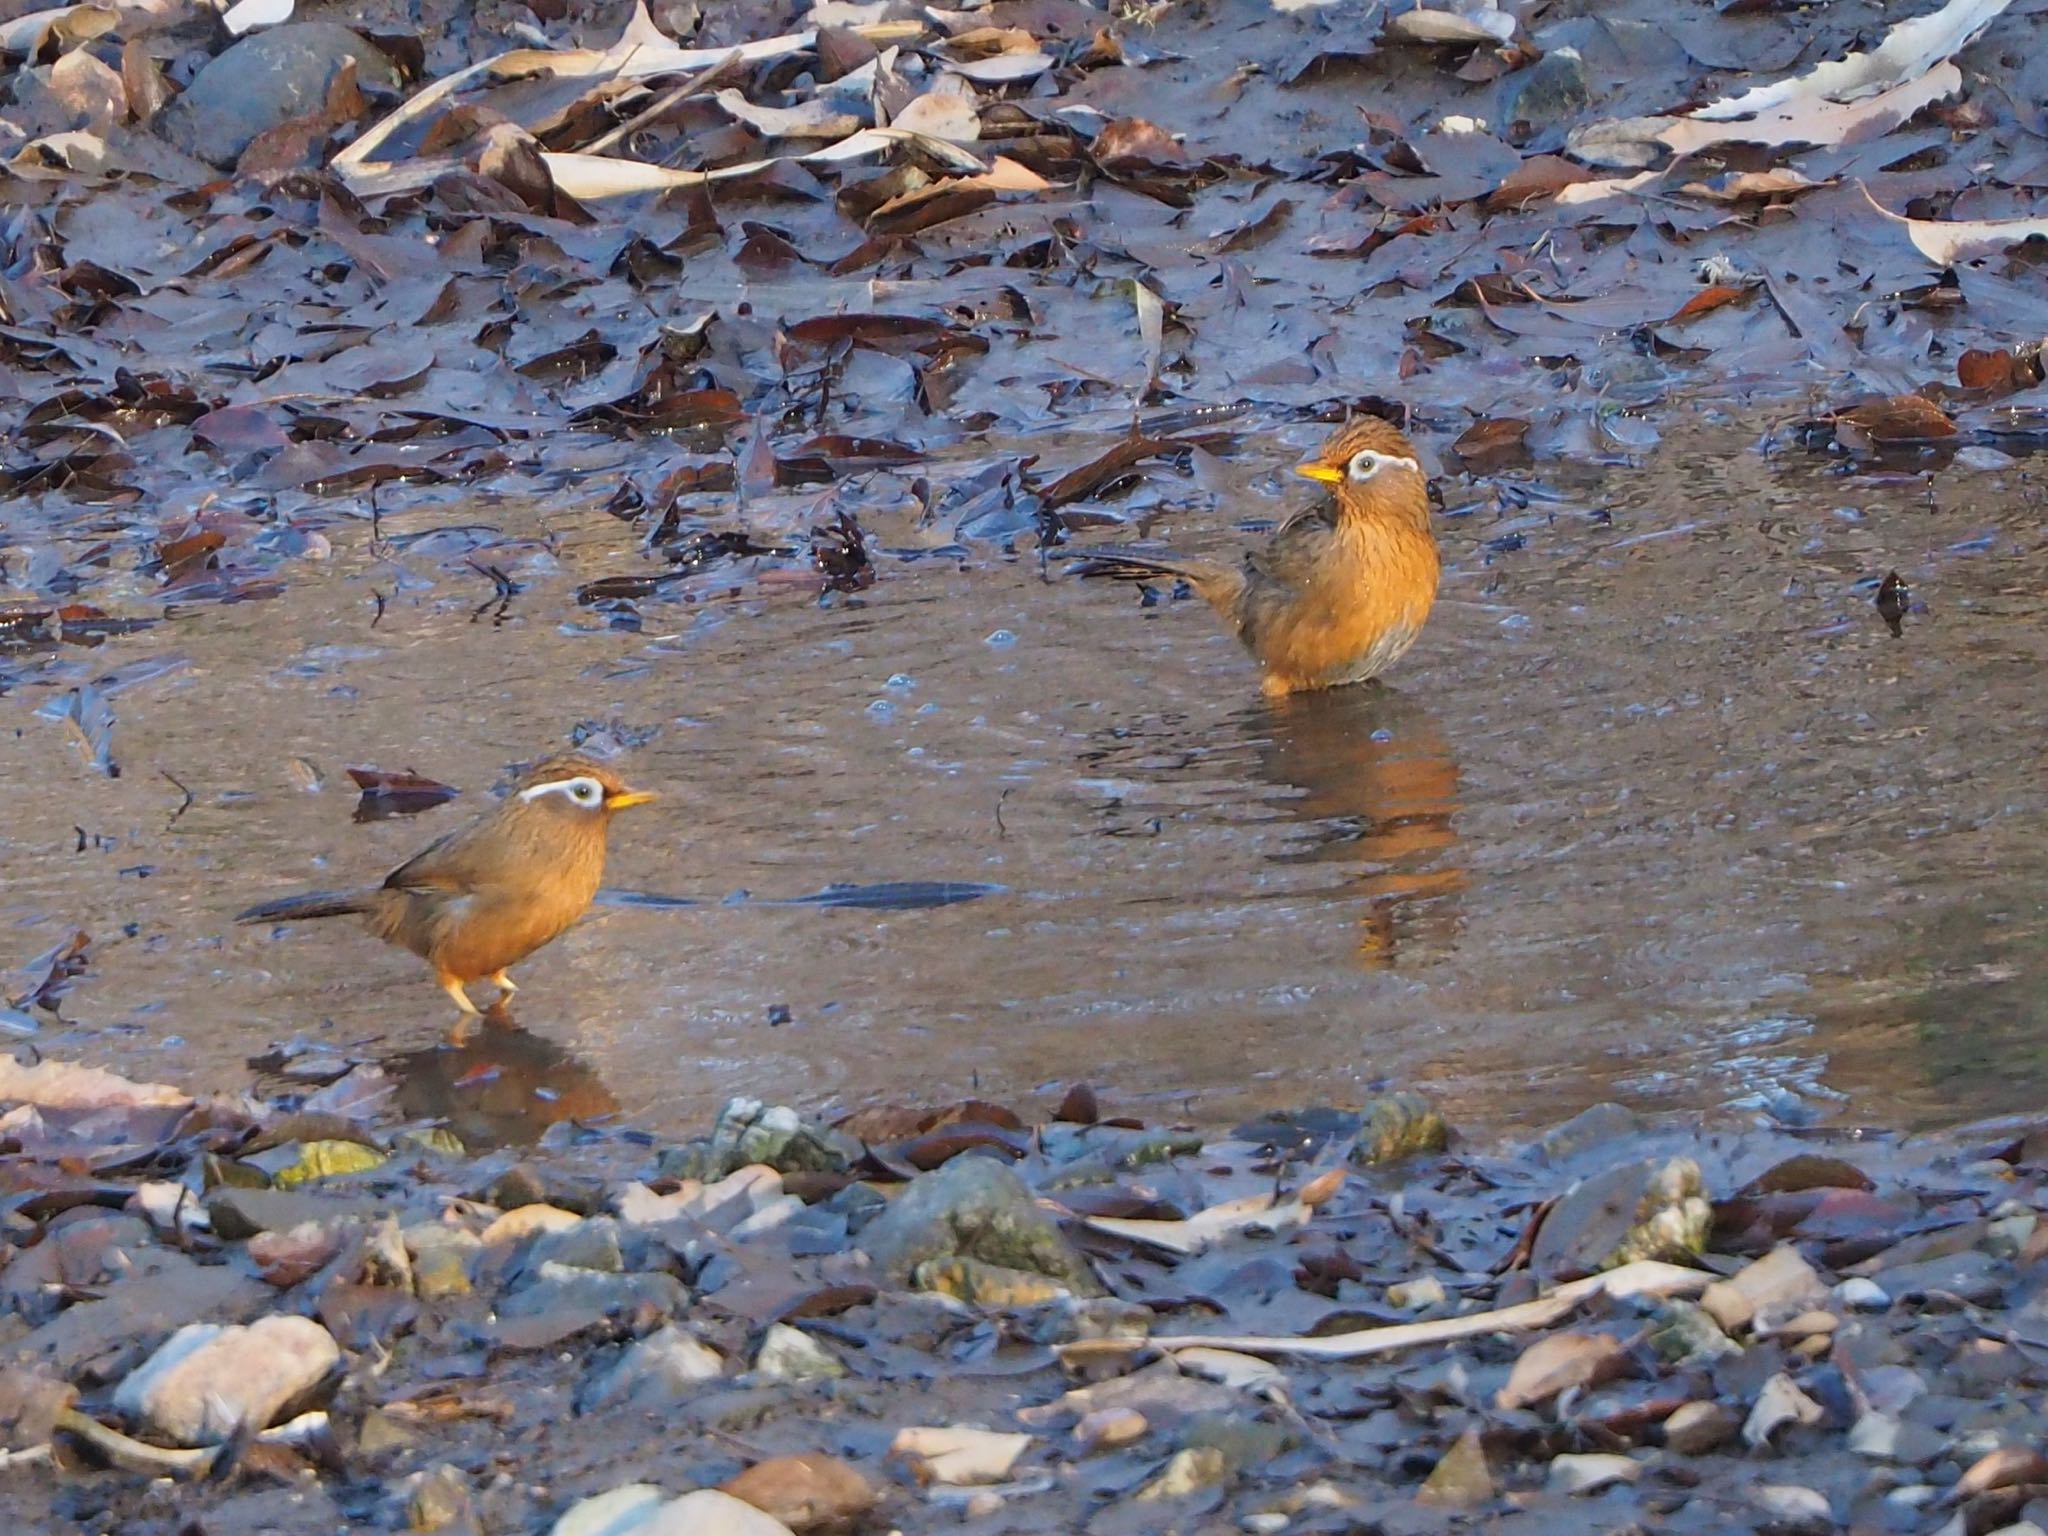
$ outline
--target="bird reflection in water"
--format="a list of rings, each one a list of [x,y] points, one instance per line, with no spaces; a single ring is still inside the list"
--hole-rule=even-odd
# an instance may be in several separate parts
[[[1364,685],[1318,694],[1263,700],[1242,715],[1241,728],[1254,747],[1259,774],[1269,782],[1299,790],[1300,796],[1279,803],[1308,826],[1300,847],[1283,857],[1287,862],[1356,864],[1363,867],[1352,890],[1364,900],[1358,951],[1363,964],[1390,969],[1400,960],[1425,961],[1450,953],[1463,920],[1457,897],[1468,880],[1456,857],[1459,770],[1436,720],[1420,702],[1386,686]]]
[[[384,1062],[398,1086],[398,1103],[407,1117],[441,1119],[471,1151],[492,1147],[534,1144],[553,1123],[590,1120],[619,1113],[619,1103],[588,1061],[555,1041],[517,1025],[503,1009],[494,1009],[479,1023],[449,1033],[441,1045],[403,1053]]]

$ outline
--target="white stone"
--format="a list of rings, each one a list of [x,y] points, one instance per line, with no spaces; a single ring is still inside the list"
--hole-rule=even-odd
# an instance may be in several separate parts
[[[1589,1493],[1617,1482],[1634,1482],[1641,1476],[1642,1465],[1626,1455],[1595,1453],[1559,1456],[1548,1465],[1547,1484],[1552,1491],[1573,1494]]]
[[[661,1488],[649,1484],[630,1484],[580,1501],[564,1513],[551,1528],[550,1536],[623,1536],[639,1532],[663,1502],[665,1495]]]
[[[1832,1297],[1845,1308],[1860,1311],[1884,1311],[1891,1306],[1891,1297],[1874,1281],[1866,1277],[1851,1277],[1833,1287]]]
[[[1828,1500],[1816,1490],[1797,1486],[1764,1484],[1751,1489],[1750,1501],[1779,1529],[1817,1535],[1835,1529],[1835,1521]]]
[[[766,1331],[754,1361],[754,1370],[769,1379],[797,1381],[844,1376],[847,1368],[826,1347],[801,1330],[778,1322]]]
[[[244,1327],[194,1323],[177,1331],[143,1364],[124,1380],[114,1394],[114,1406],[179,1445],[196,1446],[221,1443],[245,1424],[257,1430],[267,1427],[281,1410],[316,1386],[340,1362],[340,1348],[324,1327],[308,1318],[281,1313]]]

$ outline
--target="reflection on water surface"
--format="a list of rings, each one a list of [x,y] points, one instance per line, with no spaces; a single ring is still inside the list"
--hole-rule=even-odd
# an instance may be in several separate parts
[[[824,608],[735,578],[697,604],[647,605],[641,630],[610,629],[569,594],[636,561],[621,524],[595,511],[424,502],[386,517],[382,550],[335,529],[333,557],[268,601],[204,610],[89,651],[67,646],[8,695],[0,930],[13,965],[85,927],[95,944],[43,1046],[192,1084],[245,1082],[249,1057],[286,1038],[403,1063],[415,1098],[489,1138],[533,1134],[552,1117],[621,1112],[662,1133],[700,1126],[734,1092],[838,1105],[1093,1080],[1113,1098],[1218,1121],[1254,1108],[1357,1096],[1382,1077],[1428,1086],[1469,1124],[1533,1124],[1611,1095],[1669,1110],[1733,1102],[1885,1122],[1950,1120],[2039,1102],[2048,975],[2048,781],[2039,770],[2048,542],[2026,472],[1943,472],[1937,485],[1835,478],[1756,455],[1753,433],[1701,426],[1640,469],[1554,471],[1506,549],[1493,513],[1445,519],[1446,602],[1389,685],[1272,704],[1205,610],[1060,578],[1028,556],[893,560],[860,602]],[[448,1048],[443,1001],[414,961],[333,923],[275,935],[231,928],[236,908],[285,887],[373,879],[472,813],[508,764],[583,722],[652,733],[631,770],[668,794],[614,838],[612,886],[696,903],[608,905],[522,969],[516,1031]],[[114,701],[120,778],[89,774],[42,706],[73,682],[140,666]],[[447,807],[359,824],[343,766],[414,767],[465,791]],[[803,899],[903,881],[988,888],[938,906]],[[1922,607],[1889,635],[1871,594],[1896,567]],[[1198,547],[1238,536],[1214,511],[1160,532]],[[479,542],[520,590],[504,602],[465,570]]]

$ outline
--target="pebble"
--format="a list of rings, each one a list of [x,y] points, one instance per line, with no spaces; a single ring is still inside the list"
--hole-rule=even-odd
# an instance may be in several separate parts
[[[901,1281],[925,1261],[959,1255],[1003,1267],[1039,1273],[1061,1282],[1078,1295],[1097,1296],[1104,1290],[1088,1263],[1062,1233],[1055,1218],[1038,1206],[1035,1195],[1014,1171],[990,1158],[959,1158],[914,1179],[888,1209],[860,1232],[859,1242],[882,1274]]]
[[[721,1486],[723,1491],[773,1516],[794,1532],[805,1533],[817,1528],[841,1527],[855,1522],[877,1503],[878,1493],[863,1474],[845,1461],[821,1452],[774,1457],[750,1467]]]
[[[891,1444],[889,1456],[913,1463],[919,1470],[920,1480],[952,1485],[976,1485],[997,1483],[1008,1477],[1017,1460],[1030,1448],[1033,1439],[1029,1434],[1000,1432],[964,1426],[912,1426],[899,1431]]]
[[[389,59],[352,30],[331,22],[292,23],[241,40],[210,60],[186,88],[157,117],[151,126],[175,147],[220,167],[230,167],[259,134],[321,108],[330,83],[349,59],[355,60],[361,85],[396,89],[399,79]]]
[[[1889,1309],[1892,1297],[1872,1279],[1858,1276],[1844,1280],[1833,1288],[1832,1296],[1839,1304],[1851,1310],[1879,1312]]]
[[[1227,1460],[1221,1450],[1207,1446],[1186,1448],[1176,1452],[1157,1476],[1138,1490],[1135,1499],[1146,1502],[1183,1497],[1223,1481],[1228,1473]]]
[[[1743,1427],[1743,1439],[1754,1449],[1766,1445],[1786,1424],[1812,1425],[1824,1419],[1824,1410],[1798,1387],[1787,1374],[1780,1373],[1771,1377],[1761,1390]]]
[[[485,1246],[516,1243],[542,1233],[560,1232],[580,1225],[585,1218],[573,1212],[546,1204],[527,1204],[505,1212],[492,1221],[479,1235],[479,1241]]]
[[[221,1443],[243,1425],[266,1428],[282,1410],[317,1386],[340,1361],[340,1349],[327,1330],[309,1318],[276,1314],[244,1327],[194,1323],[178,1330],[116,1388],[114,1406],[163,1437],[186,1447]]]
[[[754,1361],[754,1371],[769,1380],[800,1381],[826,1379],[847,1375],[847,1368],[830,1350],[802,1330],[780,1323],[768,1327]]]
[[[640,1528],[666,1500],[663,1490],[647,1483],[623,1486],[580,1501],[563,1514],[550,1529],[550,1536],[623,1536]]]
[[[1718,1402],[1695,1401],[1684,1404],[1664,1421],[1663,1437],[1666,1447],[1682,1455],[1695,1456],[1711,1452],[1732,1438],[1741,1426],[1741,1419],[1732,1409]]]
[[[1600,1453],[1557,1456],[1550,1462],[1546,1478],[1550,1491],[1571,1494],[1590,1493],[1618,1482],[1634,1482],[1642,1475],[1642,1464],[1625,1455]]]
[[[1835,1521],[1828,1500],[1816,1490],[1797,1486],[1764,1484],[1754,1488],[1750,1495],[1751,1502],[1765,1517],[1764,1530],[1789,1536],[1817,1536],[1835,1529]]]
[[[596,1379],[596,1383],[583,1397],[578,1410],[587,1413],[600,1408],[628,1403],[649,1408],[665,1406],[684,1395],[691,1384],[714,1379],[723,1374],[724,1360],[715,1350],[670,1324],[629,1346],[611,1369]]]
[[[1433,1275],[1425,1275],[1415,1280],[1388,1285],[1385,1293],[1387,1305],[1402,1310],[1421,1310],[1441,1305],[1447,1298],[1447,1291],[1440,1279]]]

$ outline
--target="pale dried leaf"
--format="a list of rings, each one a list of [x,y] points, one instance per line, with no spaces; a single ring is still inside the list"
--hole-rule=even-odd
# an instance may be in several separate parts
[[[2001,220],[1961,220],[1951,221],[1916,219],[1895,214],[1878,203],[1864,187],[1864,195],[1876,211],[1893,224],[1902,226],[1913,245],[1935,265],[1946,267],[1978,257],[1994,255],[2030,238],[2048,238],[2048,217]]]
[[[1820,100],[1846,102],[1877,94],[1918,78],[1965,46],[2009,6],[2010,0],[1952,0],[1940,10],[1896,24],[1877,49],[1821,63],[1803,74],[1703,106],[1689,115],[1700,120],[1724,121],[1782,111],[1786,107]]]

